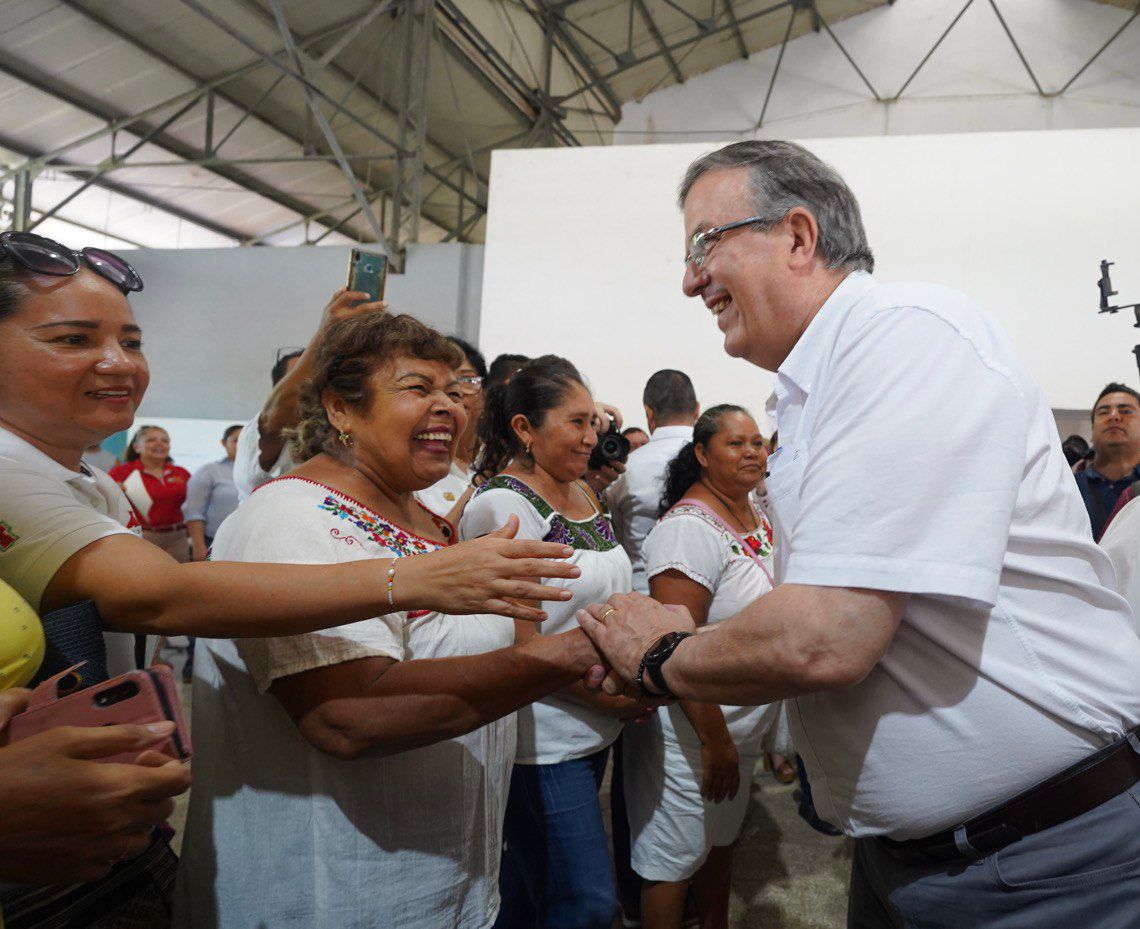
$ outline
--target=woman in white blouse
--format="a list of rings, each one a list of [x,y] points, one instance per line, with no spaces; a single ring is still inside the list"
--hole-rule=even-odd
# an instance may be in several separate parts
[[[409,316],[370,316],[336,322],[324,336],[303,396],[294,452],[299,468],[258,488],[220,528],[212,555],[225,560],[349,564],[390,557],[396,613],[315,633],[281,638],[199,641],[194,690],[195,777],[179,878],[176,924],[187,929],[240,929],[261,924],[279,929],[487,929],[496,918],[502,822],[514,749],[514,709],[583,678],[597,657],[577,630],[515,644],[514,623],[500,616],[457,617],[401,605],[401,573],[418,558],[452,544],[453,528],[412,496],[447,473],[453,444],[467,422],[456,372],[460,354],[445,338]],[[324,594],[334,601],[341,592],[333,585]]]
[[[683,701],[662,710],[644,726],[631,728],[624,738],[625,788],[631,830],[633,868],[644,880],[641,913],[644,929],[676,929],[681,923],[687,891],[691,881],[704,929],[723,929],[727,924],[733,845],[739,834],[748,802],[749,784],[762,749],[761,739],[779,720],[780,706],[734,707]],[[740,406],[722,405],[707,410],[696,423],[693,437],[668,467],[661,504],[662,516],[647,538],[644,550],[651,595],[662,603],[686,606],[699,626],[728,618],[772,588],[770,565],[773,548],[772,526],[753,504],[750,496],[763,477],[768,452],[755,421]]]
[[[603,695],[575,682],[518,712],[518,741],[504,828],[505,847],[501,880],[503,906],[496,928],[539,927],[546,929],[609,929],[616,911],[615,889],[598,796],[609,748],[627,720],[644,716],[645,708],[633,699]],[[520,519],[519,537],[564,543],[575,549],[570,561],[581,569],[581,577],[568,582],[573,598],[549,610],[549,618],[538,626],[516,624],[517,641],[533,641],[575,628],[575,610],[631,589],[631,562],[617,541],[598,497],[582,479],[597,438],[595,405],[577,370],[566,360],[548,355],[526,363],[511,380],[488,397],[479,433],[483,446],[476,468],[484,481],[466,508],[459,527],[462,539],[474,539],[512,515]]]
[[[118,256],[90,248],[77,252],[34,233],[0,232],[0,575],[41,615],[68,608],[71,636],[53,643],[66,664],[79,658],[71,646],[84,640],[88,681],[133,668],[131,633],[231,636],[284,635],[370,618],[388,610],[386,560],[336,565],[183,564],[138,537],[139,526],[122,491],[106,473],[81,462],[86,448],[130,427],[151,377],[128,295],[143,288],[138,274]],[[177,762],[155,769],[117,765],[115,791],[104,790],[109,766],[86,760],[141,746],[134,726],[76,732],[68,745],[49,732],[0,749],[0,879],[27,884],[94,879],[151,846],[151,824],[166,819],[170,805],[156,798],[185,791],[190,776]],[[520,575],[559,576],[564,564],[534,557],[561,558],[561,547],[492,539],[430,555],[401,567],[396,589],[405,602],[452,612],[523,614],[504,599],[527,587],[527,596],[556,596],[558,591],[516,581]],[[103,648],[102,629],[117,630]]]

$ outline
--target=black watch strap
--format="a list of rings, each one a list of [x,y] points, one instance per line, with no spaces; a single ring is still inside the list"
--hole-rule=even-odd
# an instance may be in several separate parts
[[[680,642],[693,634],[686,632],[671,632],[661,637],[642,657],[635,680],[641,695],[646,698],[655,699],[665,698],[676,700],[676,695],[670,690],[663,673],[663,664],[673,653]],[[645,681],[647,675],[658,690],[654,691],[647,688]]]

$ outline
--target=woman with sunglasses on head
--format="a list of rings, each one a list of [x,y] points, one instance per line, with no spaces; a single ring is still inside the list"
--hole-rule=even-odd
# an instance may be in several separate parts
[[[762,739],[780,724],[781,705],[729,708],[683,700],[658,712],[653,719],[624,736],[625,791],[631,831],[633,868],[643,879],[641,914],[644,929],[679,929],[690,882],[704,929],[726,929],[733,849],[744,819],[752,775],[760,755]],[[651,596],[662,603],[686,607],[698,625],[723,620],[771,589],[772,526],[752,503],[752,493],[763,478],[768,449],[753,418],[740,406],[720,405],[707,410],[695,423],[693,438],[667,467],[660,518],[645,542],[645,561]]]
[[[495,929],[609,929],[617,908],[612,869],[598,796],[610,747],[627,721],[645,716],[646,706],[630,698],[606,696],[576,683],[518,711],[518,740],[504,827],[505,848],[500,879],[502,906]],[[597,441],[595,404],[579,373],[567,360],[546,355],[526,363],[507,384],[489,395],[478,433],[483,444],[476,471],[484,481],[467,505],[459,527],[461,539],[477,538],[511,515],[520,521],[520,537],[563,542],[574,547],[571,561],[581,569],[581,577],[568,583],[574,598],[550,610],[550,618],[537,627],[516,624],[516,642],[559,633],[575,626],[575,610],[611,594],[632,589],[632,567],[617,541],[599,498],[583,480],[591,452]]]
[[[131,668],[106,662],[101,631],[229,637],[295,634],[414,608],[454,614],[496,613],[519,619],[542,619],[542,610],[506,601],[509,597],[560,598],[570,594],[532,581],[573,576],[578,569],[558,560],[570,554],[570,547],[511,540],[516,528],[512,523],[490,538],[403,559],[392,584],[390,559],[335,565],[181,563],[137,536],[138,522],[121,490],[107,474],[80,462],[86,447],[130,426],[150,378],[140,334],[126,295],[143,287],[137,273],[120,257],[90,249],[78,253],[33,233],[0,233],[0,576],[42,615],[69,608],[73,632],[85,633],[89,647],[87,681]],[[89,879],[106,873],[113,862],[136,855],[150,844],[150,826],[169,815],[169,797],[186,790],[189,775],[177,763],[146,767],[92,763],[91,759],[162,742],[168,734],[131,726],[46,733],[0,749],[0,880],[29,884]],[[60,657],[69,658],[70,642],[59,642]]]
[[[150,424],[138,428],[129,442],[124,463],[114,467],[109,474],[119,485],[139,517],[142,537],[161,548],[178,562],[189,561],[189,537],[182,510],[190,478],[189,472],[174,464],[170,456],[170,438],[165,429]]]

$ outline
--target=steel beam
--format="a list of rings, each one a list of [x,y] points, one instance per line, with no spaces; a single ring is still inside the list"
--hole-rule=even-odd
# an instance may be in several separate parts
[[[814,0],[809,0],[811,9],[817,21],[829,35],[832,40],[869,90],[876,101],[882,102],[882,99],[869,80],[860,68],[832,30],[830,26],[820,13]]]
[[[742,59],[749,58],[749,52],[737,19],[734,7],[734,0],[723,0],[723,4],[728,18]]]
[[[127,198],[154,208],[230,239],[240,242],[245,236],[242,232],[186,210],[176,205],[167,203],[124,185],[103,177],[95,182],[95,186],[117,193]],[[43,158],[44,153],[11,139],[0,136],[0,147],[10,150],[34,163]],[[55,158],[52,162],[52,167],[61,172],[75,177],[79,180],[85,180],[84,174],[73,175],[65,161]],[[66,217],[59,217],[67,222]]]
[[[664,48],[643,56],[604,74],[597,74],[572,93],[558,98],[560,103],[574,98],[632,69],[648,63],[664,56],[666,52],[674,53],[682,50],[698,42],[734,28],[730,21],[693,36],[667,44]],[[779,0],[781,1],[743,16],[737,16],[736,26],[739,27],[784,8],[791,6],[793,0]]]
[[[662,52],[677,83],[683,83],[684,77],[673,54],[669,51],[663,37],[644,0],[630,0],[637,9],[645,23],[649,32],[655,43]]]
[[[778,75],[779,71],[795,22],[798,11],[797,7],[793,6],[790,11],[789,21],[780,48],[759,118],[754,128],[762,127]]]
[[[418,240],[420,214],[423,202],[423,143],[426,131],[428,81],[434,22],[434,0],[409,0],[401,12],[403,33],[402,81],[400,95],[396,172],[391,199],[392,208],[388,236],[400,250],[399,260],[402,265],[404,244]],[[410,234],[404,237],[405,205],[410,223]]]
[[[164,100],[106,125],[58,147],[44,152],[33,167],[42,167],[55,158],[75,148],[125,129],[129,129],[138,122],[194,99],[199,99],[208,92],[266,66],[269,63],[260,59],[204,81],[153,49],[114,28],[110,23],[71,0],[60,0],[61,3],[125,42],[142,51],[196,84],[192,89]],[[346,24],[341,22],[306,39],[302,44],[306,47],[331,37],[344,29]],[[244,106],[236,100],[218,92],[217,97],[240,109]],[[7,180],[14,172],[8,171],[0,176],[0,181]],[[349,24],[356,22],[354,17]]]
[[[342,106],[334,99],[289,65],[280,61],[271,53],[264,50],[255,42],[243,33],[235,29],[221,17],[198,0],[181,0],[182,3],[192,9],[277,69],[302,84],[307,84],[317,98],[361,128],[374,138],[393,148],[397,155],[401,154],[398,142],[355,112]],[[425,171],[434,177],[443,180],[444,184],[459,194],[459,189],[449,180],[444,178],[433,166],[425,165]]]
[[[30,170],[22,170],[14,177],[13,212],[12,227],[13,231],[26,231],[31,228],[33,179]]]
[[[1003,30],[1007,36],[1024,67],[1031,79],[1039,95],[1046,96],[1037,78],[1006,21],[997,5],[996,0],[989,0],[991,6],[1000,23]]]
[[[564,14],[551,0],[534,0],[538,11],[532,11],[532,16],[545,28],[543,13],[550,13],[550,23],[555,34],[563,43],[584,70],[589,79],[577,92],[564,98],[568,99],[595,88],[600,92],[609,111],[611,120],[616,123],[621,117],[621,102],[608,82],[608,78],[600,72],[581,46],[562,25]]]
[[[903,93],[917,75],[974,2],[974,0],[966,0],[965,4],[927,53],[890,101],[897,101]]]
[[[1138,0],[1135,10],[1132,14],[1097,51],[1069,80],[1057,94],[1063,94],[1096,60],[1140,14],[1140,0]]]
[[[311,113],[318,123],[327,143],[332,150],[344,176],[349,184],[365,218],[384,252],[390,255],[391,250],[378,221],[371,209],[365,193],[327,119],[320,107],[309,84],[304,82],[303,87]],[[270,1],[287,53],[299,74],[304,75],[304,66],[294,43],[292,35],[279,0]]]
[[[266,53],[262,49],[248,44],[249,36],[240,37],[238,32],[217,14],[204,12],[207,8],[201,3],[183,1],[239,42],[263,57]],[[351,83],[352,76],[334,63],[327,53],[313,64],[319,70],[325,70],[336,79]],[[398,117],[398,112],[383,99],[365,88],[361,88],[359,92],[371,105],[393,117]],[[276,27],[273,15],[265,10],[256,0],[241,0],[251,14],[260,18],[268,25]],[[430,146],[448,159],[456,157],[447,147],[428,135],[425,139]],[[358,122],[359,117],[347,110],[322,91],[318,91],[319,96],[326,97],[342,115],[348,115]],[[385,11],[390,11],[406,4],[410,0],[386,0],[382,5]],[[300,50],[303,43],[300,37],[294,35],[294,42]],[[307,53],[301,56],[310,64]],[[480,177],[485,185],[489,179]]]
[[[202,151],[170,134],[126,114],[116,111],[56,78],[42,73],[8,55],[0,63],[0,72],[5,74],[88,115],[105,122],[133,126],[135,132],[149,138],[151,144],[181,159],[194,160],[203,158]],[[257,178],[242,171],[219,164],[211,169],[212,173],[293,212],[304,214],[312,211],[312,205],[280,191]],[[39,154],[27,167],[35,169],[57,162],[57,158],[46,159]]]

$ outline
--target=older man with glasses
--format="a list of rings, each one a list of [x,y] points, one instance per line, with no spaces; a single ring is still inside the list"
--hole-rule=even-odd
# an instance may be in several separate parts
[[[725,352],[777,373],[772,401],[782,445],[769,459],[768,496],[779,538],[776,588],[724,622],[695,636],[690,618],[637,595],[617,595],[579,617],[613,667],[606,690],[748,706],[788,697],[793,735],[809,771],[819,813],[856,839],[847,925],[860,929],[1055,929],[1140,926],[1140,677],[1140,644],[1104,553],[1092,542],[1082,501],[1063,457],[1050,408],[998,325],[965,295],[929,284],[878,284],[855,196],[835,171],[792,142],[736,142],[693,163],[680,189],[688,244],[683,289],[704,302],[724,335]]]

